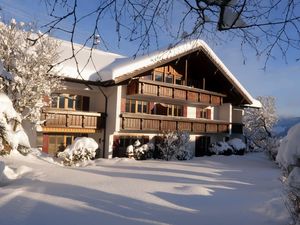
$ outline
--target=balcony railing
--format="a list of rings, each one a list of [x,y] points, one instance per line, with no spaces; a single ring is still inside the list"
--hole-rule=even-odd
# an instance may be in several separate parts
[[[42,120],[45,120],[44,126],[46,127],[67,128],[79,128],[96,129],[100,129],[102,124],[101,113],[90,112],[76,111],[60,110],[50,109],[46,109],[42,114]]]
[[[127,113],[123,113],[121,116],[121,130],[132,131],[140,131],[155,132],[172,131],[179,130],[183,131],[187,131],[191,133],[229,133],[229,124],[228,122],[212,120],[200,119],[193,119],[177,117],[173,117],[154,115],[139,114]]]
[[[213,92],[191,87],[180,85],[154,81],[150,80],[138,79],[134,79],[128,84],[127,89],[127,95],[137,95],[148,96],[152,98],[155,97],[159,97],[160,99],[167,100],[186,102],[197,104],[210,105],[221,105],[223,102],[223,97],[227,96],[219,93]]]

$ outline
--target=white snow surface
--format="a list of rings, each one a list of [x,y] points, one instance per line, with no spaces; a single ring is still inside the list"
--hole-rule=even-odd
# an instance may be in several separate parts
[[[0,187],[10,184],[12,181],[17,179],[18,178],[19,178],[25,174],[31,172],[31,168],[22,165],[18,167],[18,168],[14,170],[8,166],[2,161],[0,161]],[[11,154],[17,155],[21,153],[16,152],[12,151],[14,152]]]
[[[297,166],[295,165],[300,166],[299,164],[300,158],[300,123],[299,123],[290,128],[287,135],[287,136],[282,139],[279,147],[278,152],[276,159],[276,160],[283,168],[288,169],[289,169],[289,167]]]
[[[75,79],[83,80],[96,81],[101,81],[106,78],[101,76],[96,72],[98,72],[108,65],[125,57],[123,56],[108,52],[102,51],[98,49],[93,49],[91,54],[91,48],[82,46],[82,45],[74,43],[74,51],[76,54],[76,59],[78,64],[78,68],[80,72],[80,76],[78,73],[74,56],[72,59],[72,48],[71,43],[67,41],[59,40],[61,44],[59,48],[59,61],[63,61],[57,69],[63,77],[67,77]]]
[[[119,158],[94,160],[84,168],[71,168],[63,167],[45,160],[37,154],[25,156],[14,154],[0,159],[15,172],[21,167],[31,168],[31,172],[12,181],[7,185],[0,188],[0,224],[11,225],[46,225],[50,224],[79,225],[120,224],[124,225],[145,224],[150,224],[229,225],[277,225],[288,224],[289,218],[282,197],[282,186],[279,180],[280,170],[262,153],[253,153],[243,156],[218,156],[197,158],[187,161],[160,161],[156,160],[136,161],[131,159]]]
[[[0,92],[0,118],[6,117],[9,122],[12,119],[14,119],[20,122],[21,122],[21,120],[20,116],[15,110],[13,106],[12,102],[6,94]]]

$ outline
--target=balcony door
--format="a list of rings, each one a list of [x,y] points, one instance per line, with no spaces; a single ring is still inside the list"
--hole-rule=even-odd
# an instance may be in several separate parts
[[[200,157],[206,155],[207,155],[209,146],[210,144],[210,137],[208,136],[199,136],[201,137],[196,137],[195,148],[195,155],[196,157]]]

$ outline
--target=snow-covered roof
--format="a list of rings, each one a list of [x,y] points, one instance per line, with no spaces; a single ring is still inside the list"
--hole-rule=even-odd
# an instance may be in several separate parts
[[[196,39],[198,40],[193,40],[171,47],[153,52],[147,55],[139,56],[135,58],[131,57],[126,57],[116,54],[103,51],[97,49],[93,49],[92,54],[92,59],[88,63],[87,61],[91,53],[91,49],[78,44],[74,44],[75,52],[77,52],[76,57],[81,74],[78,76],[75,59],[73,58],[63,62],[60,66],[60,71],[63,76],[71,78],[92,81],[113,81],[118,83],[146,71],[159,66],[196,51],[202,50],[208,58],[213,62],[227,79],[249,103],[247,106],[261,108],[261,103],[253,98],[223,63],[206,43],[202,40]],[[72,55],[71,42],[62,41],[60,48],[60,56],[61,60],[68,58]]]
[[[201,49],[212,62],[213,62],[229,81],[243,96],[243,97],[250,103],[246,106],[251,107],[261,108],[261,103],[252,97],[247,91],[229,70],[217,56],[209,46],[202,40],[196,39],[198,40],[193,40],[177,45],[176,46],[151,53],[148,55],[141,56],[134,59],[132,58],[125,58],[121,60],[116,61],[99,71],[103,80],[114,80],[117,82],[124,80],[155,67],[162,65],[175,59],[196,51]]]
[[[76,58],[78,66],[80,72],[80,76],[78,73],[75,59],[72,56],[72,47],[70,42],[59,40],[60,44],[59,49],[59,62],[61,62],[57,68],[61,76],[75,79],[91,81],[103,81],[96,72],[101,70],[108,65],[117,61],[121,58],[124,58],[124,56],[108,52],[103,51],[98,49],[93,49],[91,52],[91,48],[82,46],[82,45],[74,43],[74,51],[76,54]]]

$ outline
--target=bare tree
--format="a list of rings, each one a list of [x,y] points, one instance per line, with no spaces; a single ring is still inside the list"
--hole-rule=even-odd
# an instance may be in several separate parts
[[[54,19],[44,26],[47,33],[54,30],[70,35],[70,41],[73,42],[79,24],[86,19],[94,18],[93,28],[90,32],[90,35],[86,37],[85,45],[96,36],[100,38],[103,44],[105,41],[102,28],[107,19],[114,21],[115,26],[114,28],[119,40],[124,39],[138,43],[136,53],[148,51],[150,45],[154,44],[158,45],[159,36],[168,34],[175,43],[190,38],[200,38],[214,41],[218,43],[225,40],[240,41],[242,50],[248,45],[255,50],[257,55],[266,57],[266,64],[273,55],[274,52],[279,50],[285,59],[290,49],[300,50],[300,34],[299,30],[300,14],[300,0],[269,0],[265,1],[255,0],[163,0],[99,0],[93,10],[84,13],[81,8],[86,2],[75,0],[44,0],[48,9],[48,13]],[[69,28],[62,25],[67,20],[71,25]]]

